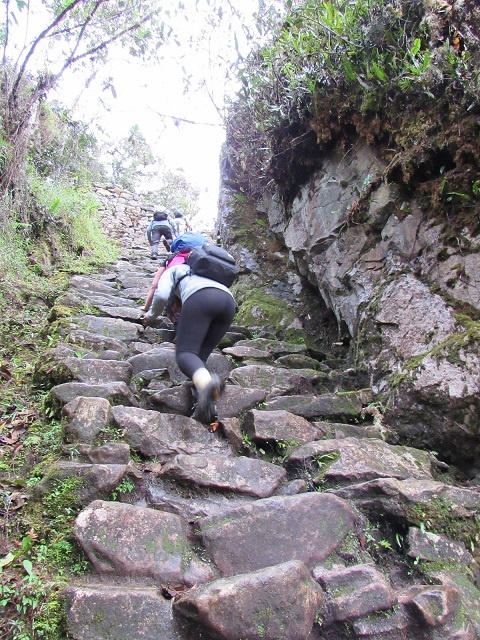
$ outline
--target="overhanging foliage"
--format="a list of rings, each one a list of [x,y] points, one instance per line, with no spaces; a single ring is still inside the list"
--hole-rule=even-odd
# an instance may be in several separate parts
[[[393,103],[417,101],[418,107],[428,109],[447,97],[450,105],[466,114],[478,111],[480,106],[480,58],[479,17],[473,3],[465,2],[460,8],[438,1],[426,4],[423,0],[395,0],[387,4],[379,0],[321,2],[310,0],[293,8],[270,42],[253,53],[240,71],[242,87],[235,101],[231,104],[227,130],[231,180],[252,195],[257,195],[272,181],[280,184],[285,181],[285,167],[281,157],[290,154],[299,145],[314,144],[317,156],[350,128],[352,132],[379,114],[387,118]]]

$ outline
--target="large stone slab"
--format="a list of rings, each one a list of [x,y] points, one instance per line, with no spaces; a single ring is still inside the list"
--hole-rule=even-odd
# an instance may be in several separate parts
[[[468,552],[463,543],[455,541],[442,534],[438,534],[420,529],[416,527],[410,527],[407,535],[408,555],[412,558],[432,562],[449,562],[457,566],[470,566],[474,561],[473,556]]]
[[[66,404],[80,396],[89,397],[106,398],[113,404],[137,406],[138,404],[137,400],[131,389],[123,382],[112,382],[104,384],[94,384],[78,382],[68,382],[53,387],[50,392],[54,401]]]
[[[71,500],[73,504],[85,506],[94,500],[107,498],[125,475],[127,468],[126,464],[92,464],[74,461],[58,461],[48,469],[44,478],[34,488],[33,495],[38,498],[53,490],[57,483],[68,478],[76,479],[76,488],[71,491]]]
[[[74,529],[75,536],[91,562],[96,572],[126,576],[142,576],[155,578],[166,584],[191,584],[208,581],[214,576],[211,568],[194,558],[187,539],[188,531],[186,522],[180,517],[174,514],[126,504],[98,500],[93,502],[77,516]]]
[[[106,398],[96,397],[85,397],[81,396],[74,399],[63,407],[63,412],[67,417],[68,421],[65,430],[65,437],[67,442],[80,442],[92,444],[97,440],[98,435],[110,425],[112,421],[111,405]]]
[[[466,578],[463,572],[456,571],[446,568],[442,570],[432,571],[429,576],[435,583],[450,587],[458,591],[461,595],[464,609],[475,630],[476,638],[480,637],[480,592],[479,588]]]
[[[218,580],[182,595],[174,605],[174,610],[198,623],[217,637],[225,639],[244,638],[250,640],[279,640],[280,638],[296,640],[307,638],[323,602],[323,594],[321,588],[314,581],[305,565],[298,560],[273,566],[250,573]]]
[[[258,360],[272,360],[272,354],[268,351],[246,346],[238,346],[238,344],[232,347],[223,348],[222,351],[225,355],[229,355],[241,360],[247,359]]]
[[[192,492],[190,487],[187,491],[178,492],[177,487],[172,488],[172,484],[168,477],[165,481],[158,477],[147,487],[146,496],[147,506],[179,515],[189,522],[194,522],[200,517],[219,515],[235,507],[245,505],[251,498],[241,494],[232,497],[232,494],[224,494],[212,491]]]
[[[217,411],[220,420],[242,415],[249,410],[266,400],[267,394],[265,390],[257,388],[247,388],[230,384],[227,384],[223,394],[217,404]]]
[[[112,305],[107,306],[103,305],[99,305],[98,308],[104,315],[114,318],[124,319],[122,320],[140,321],[144,314],[143,310],[138,306],[127,305],[122,305],[121,306],[119,302],[116,306]]]
[[[310,567],[322,561],[339,545],[357,523],[357,514],[347,503],[330,495],[313,492],[296,496],[274,497],[256,501],[245,507],[234,509],[221,515],[201,519],[195,524],[201,536],[206,550],[224,576],[228,576],[252,571],[279,563],[296,559],[300,560]]]
[[[159,385],[158,379],[163,378],[168,369],[158,369],[150,372],[146,371],[140,373],[138,377],[144,380],[150,379],[150,383],[142,395],[145,398],[146,408],[153,409],[163,413],[181,414],[190,417],[193,412],[194,399],[191,391],[192,386],[188,381],[171,388],[171,382],[168,384],[162,379],[161,382],[163,388],[154,392],[151,391],[153,385],[152,380],[156,380]]]
[[[99,585],[95,587],[87,586],[69,586],[64,591],[66,606],[66,616],[68,635],[74,640],[164,640],[184,640],[184,635],[179,632],[172,617],[170,602],[161,596],[156,587],[114,586]]]
[[[95,464],[102,464],[106,465],[121,464],[127,465],[130,461],[130,449],[127,443],[113,442],[108,442],[97,447],[86,444],[79,443],[70,448],[71,455],[84,462],[89,462]],[[67,445],[66,450],[70,450]]]
[[[248,412],[245,416],[243,424],[245,433],[255,442],[279,442],[286,443],[292,446],[297,446],[313,440],[318,440],[323,437],[324,432],[300,416],[282,410],[276,411],[263,411],[254,409]]]
[[[424,625],[428,627],[442,627],[447,623],[454,622],[460,611],[461,602],[459,593],[457,589],[453,587],[444,585],[415,585],[402,591],[399,595],[399,602],[406,605],[409,609],[414,611],[416,617],[421,619]],[[445,633],[447,629],[441,629]]]
[[[58,383],[67,382],[74,380],[79,382],[95,384],[100,384],[117,381],[129,383],[132,375],[132,366],[127,362],[123,361],[80,358],[70,357],[62,360],[56,365],[54,374]]]
[[[396,605],[393,610],[382,614],[374,614],[353,620],[352,627],[357,637],[362,640],[406,640],[410,638],[416,638],[418,634],[418,621],[408,611],[404,605]]]
[[[394,517],[405,519],[410,525],[423,526],[427,520],[434,523],[436,532],[440,533],[446,530],[454,530],[459,540],[462,535],[476,535],[478,531],[478,514],[480,507],[480,497],[478,493],[469,489],[449,485],[433,480],[418,478],[410,478],[403,480],[392,478],[381,478],[331,491],[336,495],[355,502],[361,509],[371,513],[381,512]]]
[[[145,300],[149,292],[150,287],[150,283],[141,288],[137,287],[131,287],[127,289],[122,290],[122,295],[132,300],[141,301]]]
[[[133,366],[133,374],[136,375],[143,371],[164,368],[168,369],[171,380],[175,382],[180,382],[188,379],[180,370],[176,362],[174,345],[162,346],[131,357],[127,360]],[[226,377],[232,368],[226,357],[218,353],[213,353],[208,360],[209,369],[222,377]]]
[[[137,309],[140,307],[133,301],[123,297],[121,297],[121,292],[111,295],[105,294],[101,295],[102,296],[89,294],[85,295],[82,291],[81,296],[88,299],[89,303],[95,306],[99,309],[102,307],[128,307],[132,309],[136,308]]]
[[[288,469],[292,470],[296,469],[301,471],[307,468],[320,475],[324,480],[342,484],[365,482],[378,478],[419,478],[432,479],[432,464],[434,460],[433,456],[428,452],[412,448],[388,444],[381,440],[373,438],[341,438],[343,439],[320,440],[308,443],[294,450],[289,456],[286,464]]]
[[[115,283],[100,282],[99,280],[87,277],[85,276],[75,275],[70,279],[70,284],[73,288],[91,293],[100,294],[112,294],[115,290]]]
[[[270,399],[278,395],[285,395],[291,393],[297,393],[302,389],[307,388],[311,393],[313,390],[313,384],[322,377],[320,372],[310,369],[297,369],[293,370],[269,365],[246,365],[235,369],[230,373],[229,380],[233,383],[244,387],[262,389],[266,392],[268,398]]]
[[[134,407],[112,407],[112,415],[115,425],[123,431],[126,440],[132,448],[149,457],[158,457],[171,456],[175,454],[193,454],[223,446],[202,424],[191,418],[172,414],[165,414],[154,411],[135,408]]]
[[[118,279],[124,289],[135,288],[139,288],[143,290],[146,286],[147,287],[151,286],[152,278],[150,275],[142,275],[140,274],[136,275],[129,273],[119,275]]]
[[[242,456],[234,457],[210,453],[209,455],[179,455],[173,460],[165,465],[161,471],[161,476],[171,477],[177,481],[221,491],[230,491],[260,498],[268,497],[274,493],[286,475],[285,469],[265,461]]]
[[[283,341],[273,340],[266,338],[254,338],[256,339],[244,340],[240,340],[235,343],[235,347],[245,347],[257,349],[262,351],[266,351],[275,356],[300,353],[306,353],[307,349],[305,345],[301,344]]]
[[[368,564],[363,564],[352,567],[327,570],[320,568],[314,570],[314,576],[319,582],[327,594],[329,601],[329,608],[335,621],[344,621],[371,614],[378,611],[388,609],[397,604],[397,596],[385,576],[372,565]]]
[[[76,318],[76,322],[77,328],[86,331],[103,336],[109,337],[122,342],[126,342],[136,340],[143,330],[142,326],[121,319],[89,315],[85,315]]]
[[[128,348],[125,343],[120,340],[107,336],[101,335],[93,332],[80,329],[71,329],[68,334],[69,343],[93,350],[95,352],[100,353],[106,351],[118,352],[123,356],[128,356]]]
[[[336,420],[344,420],[348,418],[360,417],[363,404],[362,401],[361,393],[350,392],[352,393],[313,395],[291,395],[272,398],[263,405],[263,410],[285,410],[308,419],[317,418],[330,418]]]

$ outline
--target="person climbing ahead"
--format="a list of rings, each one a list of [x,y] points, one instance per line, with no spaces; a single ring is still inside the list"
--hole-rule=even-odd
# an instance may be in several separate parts
[[[207,360],[230,327],[235,314],[235,301],[228,287],[216,281],[190,273],[190,267],[185,264],[177,264],[164,270],[159,279],[151,305],[144,317],[146,325],[150,324],[161,315],[173,291],[180,298],[181,308],[176,326],[176,338],[175,343],[176,361],[181,371],[192,380],[194,386],[193,393],[196,398],[196,406],[192,417],[205,424],[210,424],[216,421],[216,403],[223,392],[225,383],[216,373],[211,373],[207,365]]]
[[[178,208],[174,208],[172,211],[174,217],[174,221],[176,228],[177,235],[181,235],[187,231],[192,231],[192,227],[190,223],[187,219]]]
[[[160,241],[163,239],[163,244],[166,250],[170,252],[170,246],[173,239],[173,232],[176,228],[172,220],[169,218],[167,210],[163,207],[160,207],[154,212],[152,221],[149,224],[146,231],[147,239],[151,248],[151,255],[152,259],[158,259],[158,249]]]

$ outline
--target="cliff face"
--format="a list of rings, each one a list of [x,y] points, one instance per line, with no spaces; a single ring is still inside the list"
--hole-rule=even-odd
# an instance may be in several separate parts
[[[457,236],[457,246],[451,246],[440,225],[430,221],[414,193],[409,199],[401,195],[397,184],[378,180],[382,173],[382,160],[360,138],[346,155],[333,150],[307,183],[300,188],[289,213],[268,196],[264,200],[271,228],[283,238],[299,270],[315,287],[328,308],[332,310],[339,324],[346,327],[354,345],[356,366],[367,373],[372,387],[385,404],[390,425],[398,436],[452,455],[472,458],[477,447],[480,368],[478,349],[479,325],[470,316],[461,314],[462,307],[480,310],[480,239],[465,231]],[[352,221],[352,213],[360,196],[366,192],[362,222]]]
[[[296,317],[307,344],[322,342],[325,351],[342,346],[343,366],[354,370],[359,378],[373,390],[385,416],[391,440],[438,451],[447,461],[476,466],[480,451],[480,236],[478,189],[480,126],[478,102],[454,105],[453,92],[434,101],[424,94],[413,97],[393,96],[383,111],[341,113],[334,127],[326,124],[327,97],[321,113],[299,116],[295,130],[291,126],[271,136],[270,182],[260,183],[242,164],[233,129],[239,121],[231,121],[224,159],[219,227],[225,241],[243,260],[247,276],[239,286],[241,306],[248,305],[249,297],[273,281],[282,279],[289,296],[295,288],[287,285],[297,278],[298,287],[318,312],[315,317],[310,306],[302,312],[302,299],[290,300],[285,292],[269,289],[273,298],[285,301],[284,311]],[[269,254],[284,256],[272,273],[244,256],[262,246],[268,253],[269,233],[283,249]],[[250,249],[245,250],[241,230],[249,206],[251,221],[258,217],[269,229],[256,225],[259,232],[249,234]],[[440,32],[439,9],[431,3],[424,16]],[[477,10],[461,3],[470,20],[466,34],[478,19]],[[323,326],[323,333],[312,340],[313,326]],[[329,118],[342,110],[332,101]],[[303,318],[315,318],[308,325]]]

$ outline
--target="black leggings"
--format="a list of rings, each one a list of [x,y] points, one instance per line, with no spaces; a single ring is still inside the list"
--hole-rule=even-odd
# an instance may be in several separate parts
[[[166,250],[169,251],[171,243],[173,240],[172,229],[167,225],[163,226],[157,226],[152,229],[151,234],[151,249],[152,253],[157,253],[160,241],[163,236],[163,244]]]
[[[207,359],[229,329],[235,314],[235,302],[231,295],[219,289],[211,287],[199,290],[190,296],[183,305],[177,325],[176,346],[176,361],[181,371],[191,379],[195,371],[206,366]]]

